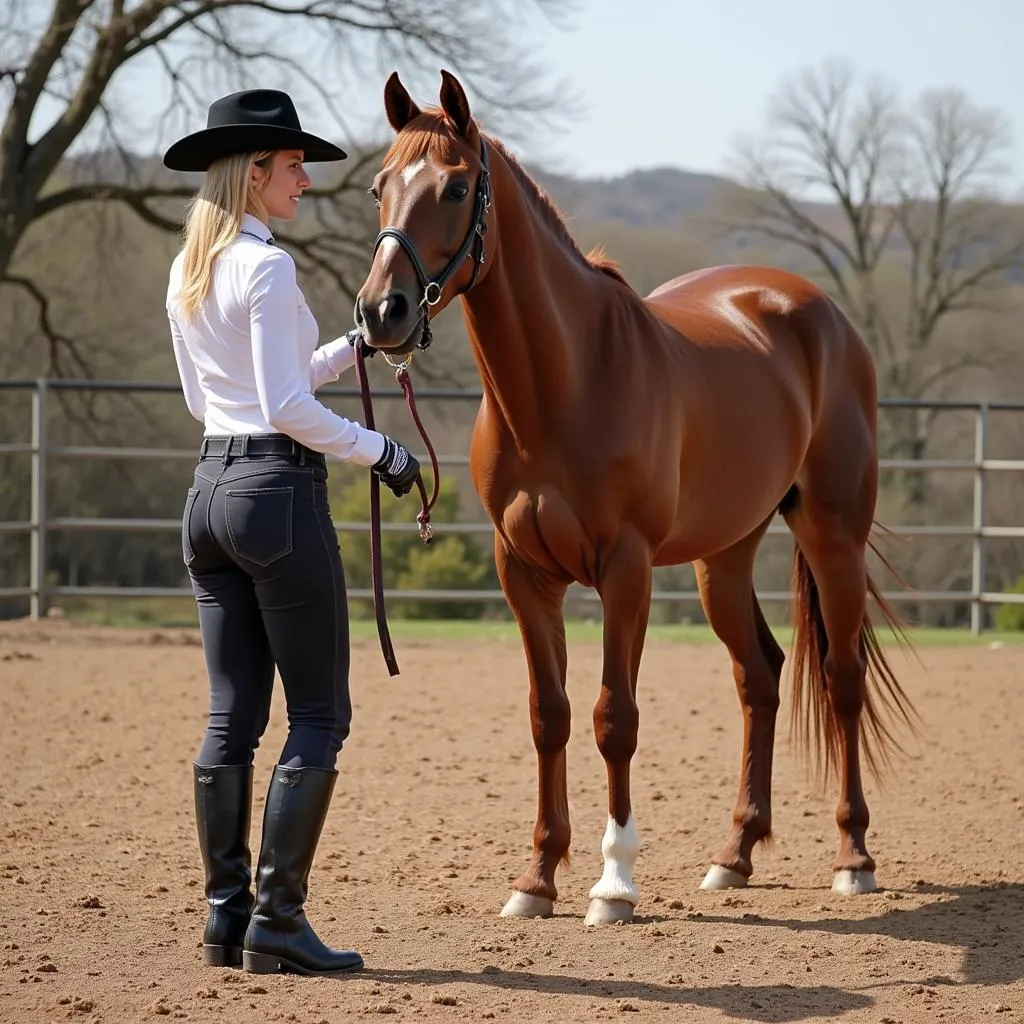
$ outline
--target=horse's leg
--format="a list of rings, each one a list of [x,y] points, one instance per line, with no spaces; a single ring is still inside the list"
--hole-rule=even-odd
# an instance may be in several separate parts
[[[533,856],[526,870],[513,884],[513,892],[500,913],[506,917],[551,917],[557,895],[555,872],[560,861],[567,858],[571,837],[566,778],[566,748],[570,733],[570,706],[565,687],[567,663],[562,603],[567,586],[518,561],[505,548],[499,537],[495,546],[496,564],[501,584],[522,636],[530,680],[529,702],[532,733],[538,761],[538,808],[533,840]]]
[[[591,901],[585,921],[587,925],[608,924],[631,921],[640,893],[631,875],[640,847],[630,799],[630,763],[637,746],[638,714],[635,693],[651,600],[652,562],[650,548],[640,535],[625,527],[614,549],[604,557],[597,587],[604,611],[603,644],[603,675],[600,694],[593,710],[595,739],[606,764],[609,800],[609,815],[602,843],[603,873],[590,892]]]
[[[812,687],[817,682],[815,669],[823,678],[829,709],[818,719],[823,722],[827,744],[837,749],[840,784],[836,821],[840,837],[838,853],[833,865],[835,891],[850,894],[876,891],[875,862],[866,849],[866,834],[870,817],[862,783],[860,753],[861,715],[864,701],[867,661],[862,644],[862,629],[866,608],[866,568],[864,544],[840,532],[827,533],[798,527],[794,531],[800,550],[796,558],[805,558],[819,602],[821,622],[827,637],[827,652],[819,667],[810,666]]]
[[[815,728],[817,741],[824,749],[826,775],[837,767],[841,786],[836,814],[840,841],[834,865],[833,890],[847,895],[875,891],[875,864],[866,847],[869,812],[863,789],[860,757],[862,744],[869,762],[884,752],[890,735],[881,721],[872,689],[881,683],[888,709],[906,717],[910,706],[876,641],[865,609],[870,582],[866,562],[866,550],[874,511],[877,471],[869,418],[841,417],[837,409],[834,423],[812,446],[799,483],[796,499],[784,514],[796,539],[797,631],[794,660],[794,712],[802,702],[804,729]]]
[[[753,588],[753,566],[757,548],[771,519],[730,549],[695,564],[698,585],[704,611],[714,631],[727,648],[732,660],[734,679],[743,714],[743,736],[738,795],[733,814],[732,832],[714,859],[700,887],[709,891],[746,886],[753,869],[751,855],[755,844],[771,837],[771,786],[774,743],[780,679],[785,656],[764,619]]]

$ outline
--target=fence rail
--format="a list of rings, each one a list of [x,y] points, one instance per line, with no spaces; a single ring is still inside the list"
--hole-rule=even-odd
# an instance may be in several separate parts
[[[187,587],[157,587],[46,585],[47,539],[52,531],[118,530],[123,532],[176,531],[182,526],[179,518],[52,517],[48,514],[47,483],[49,460],[55,457],[90,459],[195,460],[196,449],[82,445],[50,445],[47,438],[49,395],[55,391],[180,393],[179,385],[148,382],[39,379],[35,380],[0,379],[0,391],[31,392],[31,439],[27,442],[0,443],[0,454],[31,454],[30,519],[21,521],[0,521],[0,532],[30,535],[29,585],[0,587],[0,598],[28,597],[32,618],[44,617],[51,597],[184,597],[193,594]],[[988,458],[989,420],[991,411],[1024,412],[1024,402],[948,401],[887,398],[879,400],[881,408],[974,412],[974,459],[890,459],[879,462],[882,469],[916,472],[972,471],[973,475],[973,511],[970,525],[905,525],[889,527],[891,534],[972,539],[970,591],[898,591],[885,593],[887,600],[932,603],[969,602],[971,610],[971,631],[979,635],[984,629],[984,608],[991,604],[1024,603],[1024,595],[989,591],[986,584],[986,540],[997,538],[1024,538],[1024,526],[993,526],[987,522],[986,483],[987,474],[1024,471],[1024,461]],[[385,592],[389,599],[425,601],[505,601],[501,590],[421,589],[393,589]],[[480,401],[481,392],[473,389],[434,388],[421,390],[418,401]],[[490,522],[434,523],[436,534],[493,533]],[[699,601],[696,590],[655,590],[654,601]],[[350,532],[369,531],[368,521],[335,521],[335,529]],[[786,602],[792,598],[788,591],[757,591],[761,602]],[[321,395],[354,398],[360,396],[357,388],[321,388]],[[467,465],[467,456],[437,453],[441,466]],[[416,523],[382,523],[384,531],[410,532],[419,529]],[[375,400],[403,399],[400,388],[375,390]],[[597,594],[582,588],[572,599],[597,601]],[[788,534],[784,524],[771,524],[767,534]],[[351,589],[351,598],[371,598],[370,590]]]

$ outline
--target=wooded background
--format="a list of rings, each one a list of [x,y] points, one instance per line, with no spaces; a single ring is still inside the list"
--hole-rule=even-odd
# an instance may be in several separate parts
[[[561,208],[582,248],[602,244],[641,295],[672,276],[712,263],[761,262],[796,269],[823,285],[852,317],[874,350],[882,397],[1016,399],[1024,396],[1021,317],[1024,300],[1024,208],[1012,190],[1005,119],[955,89],[908,97],[829,60],[778,82],[759,134],[737,146],[729,178],[656,167],[605,180],[554,173],[530,160],[530,144],[574,111],[553,71],[532,65],[522,6],[500,0],[353,0],[277,3],[234,0],[57,0],[50,6],[26,0],[0,0],[0,85],[0,378],[68,377],[176,381],[164,306],[168,266],[179,245],[183,203],[199,179],[165,172],[157,156],[137,151],[132,71],[142,67],[163,89],[153,97],[151,124],[165,124],[168,137],[205,123],[206,106],[217,94],[257,84],[287,88],[301,110],[325,103],[343,125],[346,80],[400,65],[423,103],[436,96],[438,67],[448,67],[461,77],[485,128],[525,147],[527,168]],[[309,167],[316,184],[295,223],[274,226],[276,238],[293,253],[324,341],[351,328],[354,294],[368,266],[377,213],[366,193],[387,136],[345,139],[348,162]],[[178,517],[192,471],[188,463],[62,460],[50,476],[51,515]],[[52,404],[51,441],[195,448],[202,434],[178,396],[65,394]],[[48,568],[54,581],[174,587],[186,583],[176,534],[54,533]],[[489,536],[445,537],[426,550],[414,535],[387,539],[388,586],[494,587]],[[889,525],[971,522],[971,473],[884,473],[879,519]],[[970,413],[882,412],[883,458],[972,458],[974,438]],[[928,590],[964,589],[970,582],[970,540],[884,540],[883,550],[910,585]],[[458,308],[454,305],[436,321],[434,346],[413,365],[417,385],[479,386]],[[438,452],[465,454],[475,404],[456,401],[422,411]],[[0,455],[0,520],[28,518],[29,457]],[[366,518],[366,473],[332,469],[332,501],[336,519]],[[989,518],[996,525],[1020,524],[1024,480],[1006,473],[989,479]],[[988,589],[1013,588],[1024,574],[1024,542],[989,542]],[[485,518],[464,471],[445,471],[445,498],[434,520]],[[765,539],[756,582],[769,590],[787,587],[791,540]],[[1024,449],[1024,416],[1005,413],[993,415],[990,457],[1017,458]],[[0,586],[23,584],[28,576],[28,538],[0,534]],[[0,391],[0,441],[28,439],[29,395]],[[350,586],[368,583],[368,535],[342,534]],[[934,625],[963,624],[967,604],[910,606],[911,620]],[[377,402],[378,426],[419,448],[403,406]],[[503,604],[406,607],[415,615],[504,614]],[[563,0],[536,0],[533,11],[552,18],[569,17],[580,5]],[[658,587],[692,588],[689,566],[658,571]],[[696,603],[655,608],[654,619],[701,618]],[[383,496],[387,516],[413,520],[415,494],[400,502]],[[394,384],[378,358],[369,364],[376,388]],[[331,407],[360,420],[359,401],[330,400]],[[0,601],[0,616],[25,614],[24,601]]]

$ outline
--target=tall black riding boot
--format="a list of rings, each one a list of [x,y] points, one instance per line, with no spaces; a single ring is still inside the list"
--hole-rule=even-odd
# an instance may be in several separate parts
[[[242,947],[253,904],[251,889],[251,861],[248,842],[251,816],[252,766],[194,766],[194,800],[199,843],[205,870],[205,894],[210,907],[203,938],[203,963],[214,966],[239,966],[242,961]]]
[[[330,803],[337,775],[336,770],[315,768],[288,768],[277,765],[274,770],[264,813],[261,848],[257,872],[255,905],[244,941],[243,968],[254,973],[296,972],[302,974],[334,974],[361,969],[364,965],[362,957],[353,951],[331,949],[318,938],[305,916],[303,908],[307,896],[309,873]]]

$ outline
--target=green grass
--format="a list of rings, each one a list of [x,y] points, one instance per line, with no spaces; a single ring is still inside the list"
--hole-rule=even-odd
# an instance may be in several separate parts
[[[457,640],[472,639],[519,640],[518,628],[511,622],[430,621],[393,619],[389,616],[388,625],[392,638]],[[1024,643],[1024,632],[1007,633],[988,631],[976,638],[966,629],[923,629],[908,629],[907,634],[913,644],[918,646],[969,645],[985,645],[997,641],[1015,644]],[[688,644],[716,644],[721,643],[708,625],[651,625],[647,633],[648,640]],[[572,642],[600,642],[602,638],[602,624],[576,621],[566,623],[566,638]],[[377,636],[375,622],[362,620],[353,623],[352,632],[353,637]],[[792,630],[788,627],[773,627],[773,633],[785,649],[791,643]],[[898,641],[887,628],[879,628],[879,637],[883,644],[894,644]]]
[[[89,624],[128,628],[167,628],[194,627],[198,624],[192,599],[163,598],[141,599],[108,598],[63,600],[61,606],[71,620]],[[389,630],[394,640],[495,640],[519,642],[518,628],[512,621],[412,620],[399,618],[399,608],[393,608],[388,615]],[[913,644],[923,647],[940,646],[986,645],[997,641],[1009,644],[1024,644],[1024,632],[987,631],[977,638],[964,629],[909,628],[908,634]],[[648,640],[686,644],[708,644],[719,643],[709,626],[702,624],[689,625],[651,625],[648,631]],[[575,643],[600,643],[602,635],[601,622],[571,620],[566,623],[567,639]],[[354,639],[377,638],[375,621],[371,617],[352,619],[351,632]],[[783,647],[788,649],[792,630],[787,626],[777,626],[772,630]],[[879,636],[883,644],[893,644],[897,640],[887,628],[879,627]]]

